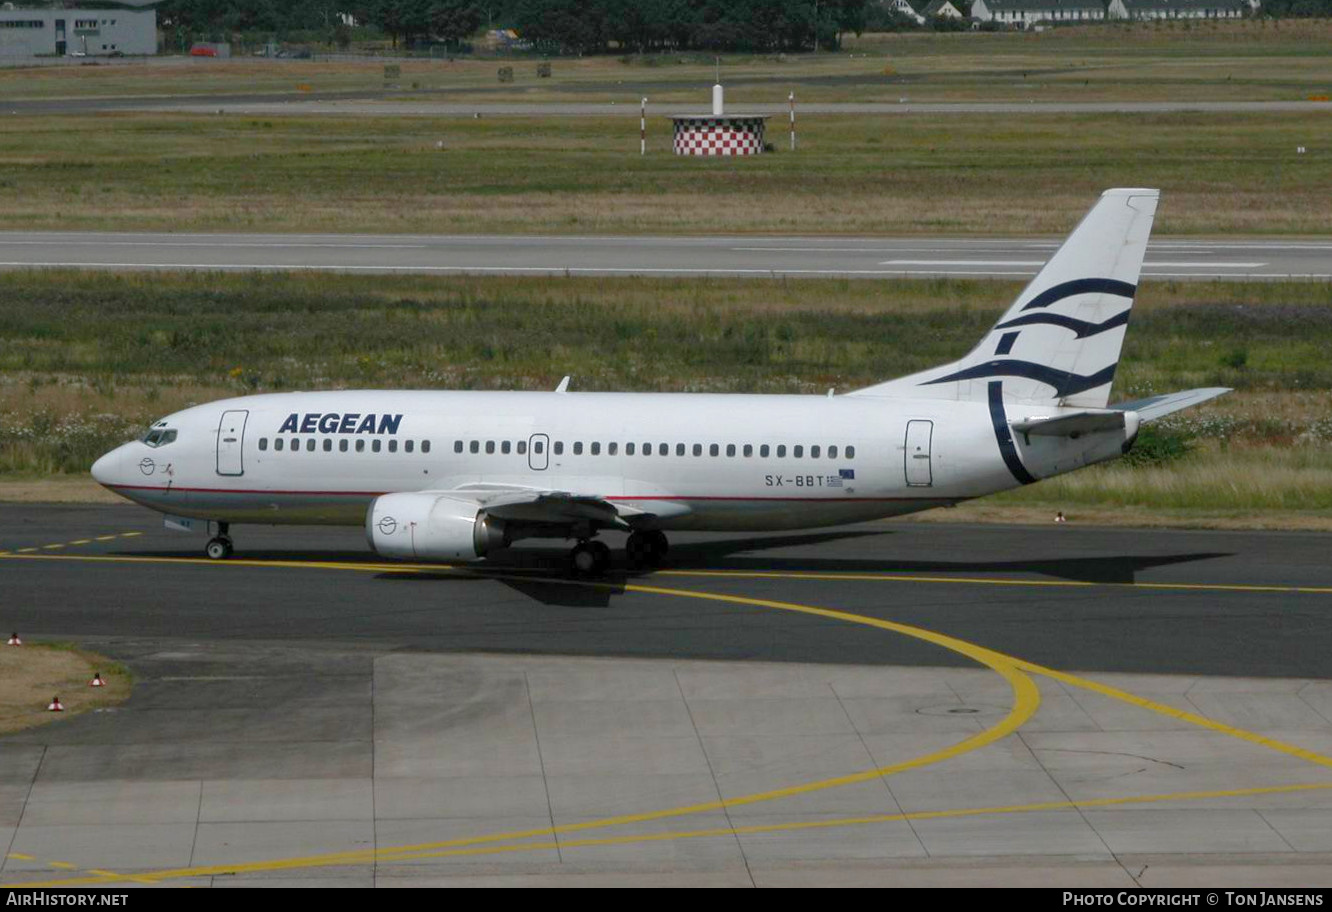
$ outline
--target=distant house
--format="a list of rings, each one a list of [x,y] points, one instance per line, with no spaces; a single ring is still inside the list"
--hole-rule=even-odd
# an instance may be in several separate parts
[[[892,11],[910,19],[918,25],[923,25],[925,22],[925,16],[921,15],[907,0],[885,0],[884,4],[886,8]]]
[[[966,18],[957,7],[949,0],[930,0],[920,14],[927,19],[936,17],[941,18],[958,19],[958,20]]]
[[[971,17],[980,22],[992,22],[1002,25],[1023,29],[1039,23],[1061,24],[1078,22],[1101,21],[1107,18],[1106,5],[1100,0],[972,0]]]
[[[1257,8],[1257,3],[1249,0],[1110,0],[1107,10],[1108,18],[1137,20],[1186,19],[1240,19]]]

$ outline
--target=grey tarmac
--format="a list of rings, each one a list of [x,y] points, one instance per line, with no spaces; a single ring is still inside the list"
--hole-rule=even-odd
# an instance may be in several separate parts
[[[1058,240],[1039,238],[899,238],[732,236],[673,237],[261,234],[66,232],[7,232],[0,232],[0,269],[41,267],[128,270],[306,270],[357,273],[795,277],[838,277],[868,279],[944,276],[1022,279],[1033,275],[1058,246]],[[1298,238],[1261,240],[1196,238],[1152,240],[1142,274],[1146,278],[1229,280],[1332,279],[1332,240]]]
[[[389,565],[370,554],[358,529],[236,527],[237,557],[225,563],[199,559],[202,537],[165,532],[155,515],[134,506],[0,505],[0,624],[36,640],[72,640],[128,663],[137,679],[128,704],[0,739],[0,883],[160,883],[169,885],[826,884],[1181,886],[1332,885],[1332,574],[1325,563],[1332,535],[890,523],[764,536],[678,535],[662,571],[590,584],[566,577],[558,547],[517,549],[481,572]],[[922,631],[994,651],[981,667],[952,641],[929,642]],[[1068,678],[1003,670],[1011,659],[1080,675]]]

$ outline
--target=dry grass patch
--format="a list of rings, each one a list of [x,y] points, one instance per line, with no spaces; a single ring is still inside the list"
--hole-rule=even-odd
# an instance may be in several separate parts
[[[0,733],[12,732],[37,726],[85,712],[118,704],[129,697],[132,677],[124,666],[96,654],[61,644],[28,644],[18,647],[0,647]],[[46,707],[57,694],[65,708],[63,713],[48,712]],[[96,671],[100,673],[107,686],[91,689],[89,682]]]

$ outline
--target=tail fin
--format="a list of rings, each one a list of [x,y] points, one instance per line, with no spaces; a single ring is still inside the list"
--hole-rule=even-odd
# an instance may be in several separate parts
[[[1110,189],[1102,197],[972,353],[953,363],[853,392],[849,395],[988,401],[999,395],[1006,401],[1101,409],[1107,405],[1159,195],[1156,189]]]

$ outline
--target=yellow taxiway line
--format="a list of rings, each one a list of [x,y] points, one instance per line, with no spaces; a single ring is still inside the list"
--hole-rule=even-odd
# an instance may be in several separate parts
[[[621,584],[493,572],[478,573],[451,565],[239,560],[216,562],[205,559],[73,555],[44,555],[25,559],[191,564],[399,572],[457,571],[466,575],[542,582],[709,601],[798,613],[877,628],[922,640],[970,658],[1004,677],[1013,693],[1013,704],[1004,719],[986,730],[942,750],[893,765],[736,798],[565,825],[460,838],[438,842],[237,864],[201,866],[138,873],[132,879],[142,882],[223,874],[251,873],[463,854],[480,854],[781,831],[909,820],[1082,808],[1175,800],[1188,800],[1332,788],[1331,783],[1073,801],[850,818],[574,840],[559,840],[562,835],[684,816],[777,799],[868,780],[940,762],[977,749],[1012,734],[1038,710],[1041,696],[1030,676],[1036,674],[1274,750],[1332,769],[1330,757],[1145,699],[1098,682],[1048,668],[933,631],[868,616],[800,604],[697,590],[677,589],[628,582]],[[955,578],[857,574],[767,574],[721,571],[665,571],[661,575],[723,576],[839,580],[866,578],[877,580],[1015,585],[1066,585],[1188,589],[1178,584],[1126,584]],[[1275,592],[1332,592],[1304,587],[1197,587],[1212,590]],[[91,882],[85,878],[24,885],[51,886]],[[555,842],[523,841],[555,836]]]

